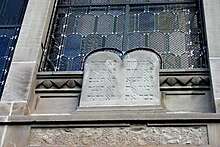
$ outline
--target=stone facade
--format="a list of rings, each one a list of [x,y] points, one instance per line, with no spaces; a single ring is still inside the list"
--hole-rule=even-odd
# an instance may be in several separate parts
[[[219,69],[220,56],[218,39],[220,38],[220,14],[220,0],[203,0],[208,47],[209,63],[209,69],[199,70],[160,70],[160,87],[163,109],[163,113],[152,111],[146,111],[135,108],[133,110],[127,109],[126,110],[114,109],[103,111],[78,111],[79,99],[81,93],[83,72],[47,72],[43,73],[38,71],[42,53],[42,47],[47,40],[47,34],[50,29],[50,24],[57,1],[53,0],[29,0],[20,34],[13,58],[11,67],[0,104],[0,146],[4,147],[19,146],[17,147],[34,146],[107,146],[153,146],[153,145],[174,147],[179,146],[183,146],[187,147],[192,146],[219,147],[220,143],[219,137],[220,135],[220,97],[219,90],[220,88]]]
[[[142,125],[137,126],[125,127],[115,127],[111,128],[109,127],[87,128],[34,128],[31,130],[31,134],[30,138],[29,145],[36,146],[56,145],[71,146],[114,146],[132,146],[155,145],[169,144],[184,145],[208,145],[208,139],[207,128],[203,126],[185,127],[149,127]]]

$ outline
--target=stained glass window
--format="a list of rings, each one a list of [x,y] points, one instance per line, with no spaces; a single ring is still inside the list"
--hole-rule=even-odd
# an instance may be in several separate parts
[[[164,63],[162,68],[167,69],[180,69],[207,68],[206,56],[205,51],[206,47],[202,25],[200,2],[196,0],[166,0],[165,2],[160,0],[116,0],[63,0],[59,0],[54,19],[53,24],[46,51],[40,70],[43,71],[69,71],[80,70],[81,68],[83,57],[91,51],[104,47],[111,47],[126,51],[138,47],[149,47],[157,51],[161,54]]]
[[[25,9],[26,8],[27,0],[1,0],[0,3],[0,96],[1,96],[6,79],[9,69],[12,58],[14,51],[15,46],[18,36],[19,33],[22,20]]]

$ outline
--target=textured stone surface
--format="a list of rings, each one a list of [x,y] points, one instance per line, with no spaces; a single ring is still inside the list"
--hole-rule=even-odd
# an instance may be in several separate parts
[[[28,145],[28,141],[31,127],[30,126],[26,126],[18,125],[16,126],[7,126],[5,132],[6,130],[5,135],[5,137],[2,147],[26,147]]]
[[[25,101],[28,99],[28,95],[30,91],[32,80],[35,68],[35,63],[13,63],[12,62],[10,71],[8,77],[8,78],[6,82],[4,91],[2,97],[1,101]]]
[[[144,49],[136,49],[131,52],[127,52],[123,55],[122,59],[115,53],[111,50],[107,50],[95,52],[91,54],[87,57],[85,61],[83,82],[81,99],[80,103],[80,107],[112,106],[141,106],[158,105],[160,104],[159,81],[159,77],[160,59],[158,55],[151,50]],[[122,54],[119,50],[118,54]]]
[[[162,144],[182,144],[201,145],[208,144],[207,132],[207,128],[202,126],[186,127],[147,127],[143,125],[138,126],[124,127],[114,127],[110,128],[106,127],[96,128],[32,128],[30,138],[29,145],[41,145],[43,146],[48,145],[83,146],[104,146],[108,145],[119,146],[134,145],[132,146],[155,144],[153,145]]]

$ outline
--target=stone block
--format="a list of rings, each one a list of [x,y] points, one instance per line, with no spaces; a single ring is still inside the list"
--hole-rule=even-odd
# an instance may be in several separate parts
[[[200,92],[202,91],[187,91],[189,92],[183,91],[176,91],[174,92],[164,92],[164,95],[162,99],[166,111],[171,112],[200,112],[209,113],[214,112],[214,106],[211,100],[210,100],[211,98],[208,91]]]
[[[30,128],[32,127],[28,126],[22,126],[18,125],[16,126],[7,126],[7,128],[3,144],[4,147],[26,147],[28,144],[28,142],[30,134]]]
[[[206,29],[207,35],[208,47],[209,57],[220,57],[220,51],[219,53],[220,46],[219,42],[220,34],[220,14],[219,16],[220,11],[219,9],[220,5],[220,1],[218,0],[211,0],[213,1],[207,0],[203,0],[204,5],[204,11],[205,17]]]
[[[12,63],[6,83],[1,100],[2,102],[7,101],[27,101],[29,93],[31,88],[31,84],[33,80],[33,75],[35,71],[35,63]]]
[[[27,103],[25,102],[22,102],[18,103],[14,103],[12,110],[11,116],[12,115],[22,115],[26,114],[27,110]]]
[[[79,103],[79,98],[77,97],[60,97],[52,98],[54,97],[50,98],[40,98],[37,104],[36,105],[36,110],[33,112],[36,114],[61,114],[70,113],[74,112],[77,108]]]
[[[214,99],[219,98],[220,98],[220,75],[219,77],[220,73],[220,59],[210,59],[210,67],[211,73],[210,71],[211,75],[209,76],[213,77],[210,79],[212,79],[211,84],[212,84],[212,88],[214,97]]]
[[[215,100],[216,112],[216,113],[220,113],[220,98],[216,99]]]
[[[27,62],[29,61],[34,62],[38,60],[39,61],[42,54],[42,52],[41,43],[44,42],[46,37],[50,20],[51,14],[51,13],[53,9],[54,0],[46,0],[48,1],[42,0],[30,0],[28,4],[21,29],[13,59],[13,62]]]
[[[209,138],[209,142],[212,147],[219,147],[220,143],[220,138],[219,140],[220,132],[220,124],[212,123],[213,124],[208,124],[208,128]]]
[[[208,145],[208,137],[207,128],[204,126],[198,126],[174,127],[176,126],[168,127],[148,127],[144,125],[136,125],[138,126],[124,127],[103,127],[93,128],[89,127],[83,128],[84,127],[78,128],[32,128],[31,132],[29,145],[34,146],[90,146],[107,147],[105,146],[121,147],[132,146],[136,147],[141,146],[145,147],[146,146],[156,146],[162,145],[167,146],[166,147],[170,145],[179,146],[187,145],[192,146],[197,146]]]
[[[12,103],[8,103],[2,102],[0,104],[0,116],[8,116],[10,113],[12,105]]]

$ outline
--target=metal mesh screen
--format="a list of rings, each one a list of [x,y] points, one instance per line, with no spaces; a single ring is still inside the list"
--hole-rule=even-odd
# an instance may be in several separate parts
[[[57,9],[47,51],[45,61],[40,70],[48,71],[53,70],[57,71],[62,70],[79,70],[84,56],[89,52],[96,49],[104,47],[114,47],[124,51],[134,48],[143,46],[152,48],[158,51],[162,56],[164,64],[163,68],[168,69],[173,68],[171,69],[181,68],[185,69],[192,68],[200,68],[207,67],[206,61],[206,55],[204,49],[205,43],[201,38],[203,31],[200,25],[201,25],[199,4],[193,0],[140,0],[136,1],[130,0],[117,0],[89,0],[85,1],[79,0],[60,0]]]

